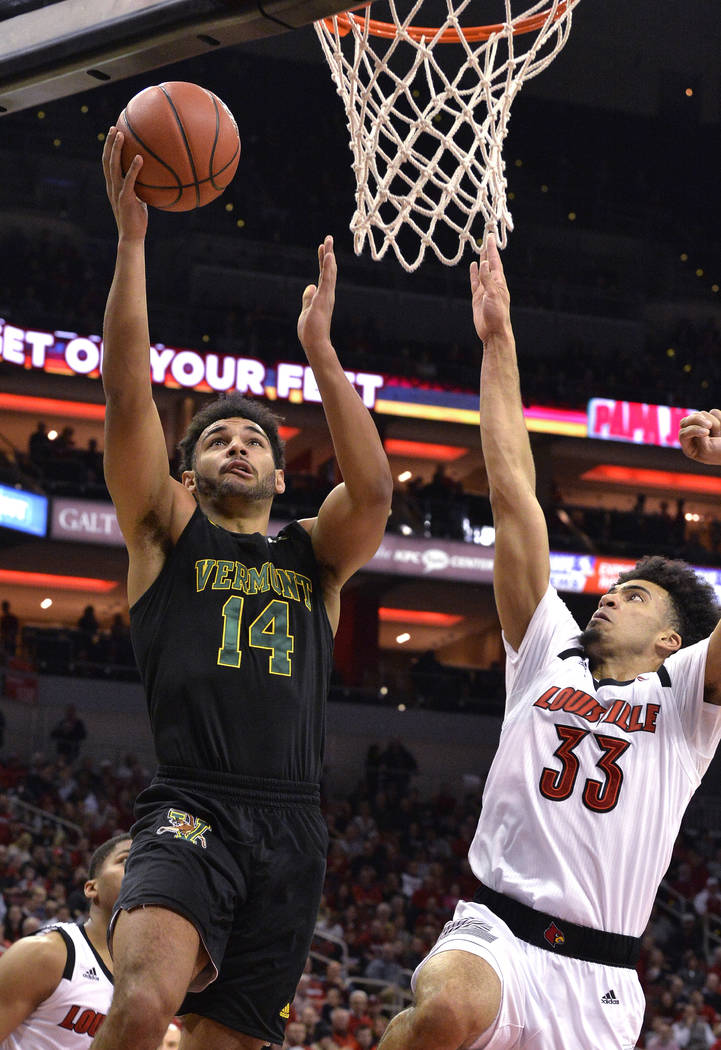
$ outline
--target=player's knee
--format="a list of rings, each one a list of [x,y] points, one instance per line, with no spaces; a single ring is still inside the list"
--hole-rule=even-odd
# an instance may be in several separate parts
[[[478,1032],[479,1019],[466,998],[458,995],[449,989],[437,988],[425,996],[411,1009],[409,1018],[412,1035],[411,1045],[414,1050],[454,1050],[467,1044]]]
[[[123,1028],[128,1034],[137,1029],[139,1046],[151,1045],[156,1048],[162,1041],[169,1023],[177,1011],[180,1004],[174,994],[160,982],[152,981],[137,975],[116,983],[111,1010],[116,1015],[122,1015]]]

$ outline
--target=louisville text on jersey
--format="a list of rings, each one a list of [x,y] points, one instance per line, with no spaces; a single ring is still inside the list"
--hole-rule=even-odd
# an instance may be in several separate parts
[[[660,705],[651,703],[634,705],[620,699],[614,700],[609,707],[605,707],[594,697],[582,690],[567,687],[551,686],[535,701],[534,706],[551,711],[561,710],[575,714],[586,721],[593,724],[601,723],[617,725],[625,733],[644,732],[655,733],[657,717],[660,710]]]
[[[58,1025],[62,1029],[75,1032],[79,1034],[86,1034],[91,1038],[95,1036],[106,1015],[91,1008],[80,1005],[72,1005]]]

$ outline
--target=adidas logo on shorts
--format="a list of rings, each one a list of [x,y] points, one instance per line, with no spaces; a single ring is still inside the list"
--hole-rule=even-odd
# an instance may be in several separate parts
[[[600,1000],[603,1005],[619,1005],[619,1000],[616,996],[615,990],[611,989],[601,996],[601,1000]]]

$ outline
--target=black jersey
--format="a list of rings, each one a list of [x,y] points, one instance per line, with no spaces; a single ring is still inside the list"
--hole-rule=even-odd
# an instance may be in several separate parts
[[[275,537],[233,533],[213,524],[198,507],[171,552],[159,576],[130,610],[132,642],[144,683],[157,756],[160,765],[317,784],[320,780],[325,738],[325,706],[332,666],[332,632],[320,589],[319,572],[308,533],[295,521]]]

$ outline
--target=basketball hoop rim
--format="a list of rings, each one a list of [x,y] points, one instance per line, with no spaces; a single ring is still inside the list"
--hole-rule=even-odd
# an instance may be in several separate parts
[[[454,28],[447,29],[438,35],[440,27],[405,26],[405,33],[414,41],[418,43],[422,40],[434,39],[436,43],[459,43],[463,40],[469,43],[487,41],[492,35],[502,33],[506,27],[505,23],[465,27],[458,31]],[[351,11],[347,11],[330,18],[321,19],[328,31],[333,32],[335,26],[339,35],[344,36],[351,32],[352,23],[358,23],[373,36],[386,39],[395,39],[398,35],[398,27],[393,23],[356,15]],[[514,37],[539,30],[548,20],[553,8],[548,9],[532,16],[511,22],[511,29]],[[551,21],[558,21],[575,4],[576,0],[562,0]]]

